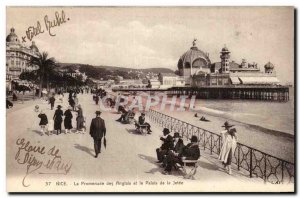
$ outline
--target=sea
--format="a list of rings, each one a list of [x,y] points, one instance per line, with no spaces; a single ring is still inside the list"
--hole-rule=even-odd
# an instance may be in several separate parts
[[[276,133],[280,133],[281,135],[294,136],[295,131],[295,127],[294,122],[295,122],[294,107],[294,87],[290,87],[289,92],[289,101],[285,102],[250,100],[218,100],[196,99],[195,105],[199,111],[205,112],[212,115],[230,119],[250,126],[255,127],[261,130],[270,130]]]

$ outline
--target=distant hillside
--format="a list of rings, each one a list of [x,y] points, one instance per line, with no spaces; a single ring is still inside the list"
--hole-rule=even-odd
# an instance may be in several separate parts
[[[68,63],[58,63],[59,67],[66,69],[79,69],[81,72],[85,72],[87,76],[92,78],[99,79],[109,79],[113,78],[117,76],[121,76],[125,79],[140,79],[144,78],[148,73],[148,75],[152,73],[156,74],[161,73],[174,73],[174,71],[170,69],[166,68],[156,68],[158,67],[144,69],[128,68],[121,67],[115,66],[95,66],[86,64]]]

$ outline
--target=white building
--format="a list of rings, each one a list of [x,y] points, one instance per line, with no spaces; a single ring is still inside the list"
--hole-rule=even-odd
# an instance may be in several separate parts
[[[6,86],[9,91],[11,88],[11,81],[14,80],[18,80],[21,73],[27,71],[32,71],[38,69],[38,66],[34,65],[30,65],[29,63],[32,57],[36,57],[38,56],[39,50],[35,44],[34,40],[29,48],[27,47],[21,43],[16,34],[14,28],[11,28],[10,33],[6,38]]]

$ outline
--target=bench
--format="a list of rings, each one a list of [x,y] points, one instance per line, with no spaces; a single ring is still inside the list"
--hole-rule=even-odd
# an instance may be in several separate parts
[[[147,133],[147,127],[149,126],[142,124],[144,125],[140,125],[135,119],[134,122],[135,120],[136,131],[141,134],[144,135],[148,134]]]
[[[193,180],[195,179],[194,176],[196,174],[198,166],[198,162],[201,160],[197,159],[199,160],[182,160],[183,164],[183,166],[182,166],[178,163],[175,164],[175,166],[177,169],[182,171],[183,175],[184,178],[187,179],[193,179]]]

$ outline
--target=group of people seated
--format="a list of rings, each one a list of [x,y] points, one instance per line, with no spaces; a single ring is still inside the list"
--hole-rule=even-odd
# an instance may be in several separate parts
[[[130,109],[126,110],[122,105],[121,107],[120,105],[119,110],[121,114],[121,117],[119,119],[115,120],[124,124],[128,124],[130,123],[130,119],[133,119],[135,115],[135,111],[133,108],[132,110]]]
[[[197,136],[192,136],[189,144],[185,145],[179,133],[175,132],[173,136],[170,135],[170,133],[169,129],[165,128],[163,130],[163,136],[159,139],[163,142],[162,143],[161,147],[156,149],[157,157],[158,160],[157,163],[161,163],[161,167],[165,168],[164,169],[163,174],[167,175],[171,174],[172,168],[176,166],[176,164],[178,168],[183,166],[183,160],[198,160],[200,156],[200,151],[198,143],[198,139]]]
[[[119,110],[121,113],[120,119],[115,120],[124,124],[127,124],[131,123],[131,120],[134,120],[135,115],[136,115],[134,107],[133,109],[126,109],[125,107],[121,106],[120,105]],[[151,125],[149,123],[145,122],[145,113],[141,113],[141,114],[138,119],[135,123],[135,126],[138,131],[140,128],[141,127],[145,127],[147,131],[147,134],[151,134],[152,130],[151,129]]]

